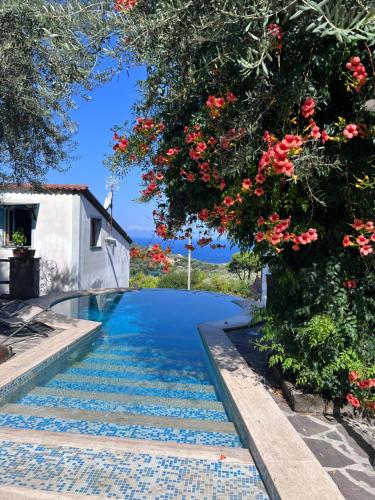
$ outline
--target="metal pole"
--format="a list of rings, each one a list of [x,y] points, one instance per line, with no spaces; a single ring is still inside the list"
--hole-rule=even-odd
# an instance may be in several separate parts
[[[111,185],[111,194],[110,217],[110,236],[112,236],[113,224],[113,198],[114,192],[113,185]]]
[[[188,245],[189,243],[188,254],[188,269],[187,286],[187,290],[191,291],[191,248],[192,240],[191,236],[189,236]]]

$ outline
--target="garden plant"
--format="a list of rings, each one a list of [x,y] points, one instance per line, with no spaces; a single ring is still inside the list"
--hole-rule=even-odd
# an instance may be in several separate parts
[[[281,0],[117,0],[116,9],[123,31],[123,48],[134,62],[147,66],[147,78],[141,82],[142,97],[135,107],[135,125],[116,129],[110,168],[119,176],[126,175],[130,168],[141,167],[144,186],[141,196],[142,201],[156,200],[154,215],[157,236],[167,239],[188,237],[192,230],[200,232],[199,245],[220,245],[222,234],[246,252],[254,248],[263,265],[269,264],[274,286],[264,315],[265,327],[260,349],[271,349],[270,364],[276,364],[304,390],[349,403],[367,413],[373,412],[375,397],[375,286],[374,263],[375,244],[374,207],[375,174],[374,167],[375,118],[374,77],[375,22],[374,4],[366,0],[285,1]],[[158,245],[144,251],[133,249],[132,258],[143,258],[169,271],[168,254]]]

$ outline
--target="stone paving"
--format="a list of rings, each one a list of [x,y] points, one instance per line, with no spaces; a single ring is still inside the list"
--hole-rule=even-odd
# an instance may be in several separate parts
[[[305,414],[298,414],[292,411],[282,395],[274,380],[265,360],[265,354],[255,350],[251,342],[260,337],[256,329],[240,329],[227,332],[228,336],[235,345],[252,369],[258,374],[260,379],[271,393],[274,399],[286,415],[294,427],[304,440],[321,464],[331,476],[346,499],[351,500],[369,500],[375,498],[375,472],[372,465],[374,460],[375,452],[372,439],[375,433],[375,428],[354,421],[349,417],[314,416]],[[370,439],[365,439],[367,434]]]

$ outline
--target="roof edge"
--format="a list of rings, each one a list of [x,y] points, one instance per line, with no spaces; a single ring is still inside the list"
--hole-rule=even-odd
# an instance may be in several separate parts
[[[103,215],[108,222],[111,222],[111,217],[107,211],[95,196],[89,189],[88,185],[80,184],[35,184],[37,185],[29,184],[17,184],[4,184],[0,185],[0,191],[29,191],[33,193],[69,193],[74,194],[74,193],[82,195]],[[130,244],[134,243],[129,236],[116,220],[112,218],[112,225],[118,232]]]

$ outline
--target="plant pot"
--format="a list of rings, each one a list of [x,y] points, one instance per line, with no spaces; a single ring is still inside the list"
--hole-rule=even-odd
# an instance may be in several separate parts
[[[13,249],[13,257],[28,259],[33,258],[35,255],[35,251],[36,250],[25,247],[17,247]]]

